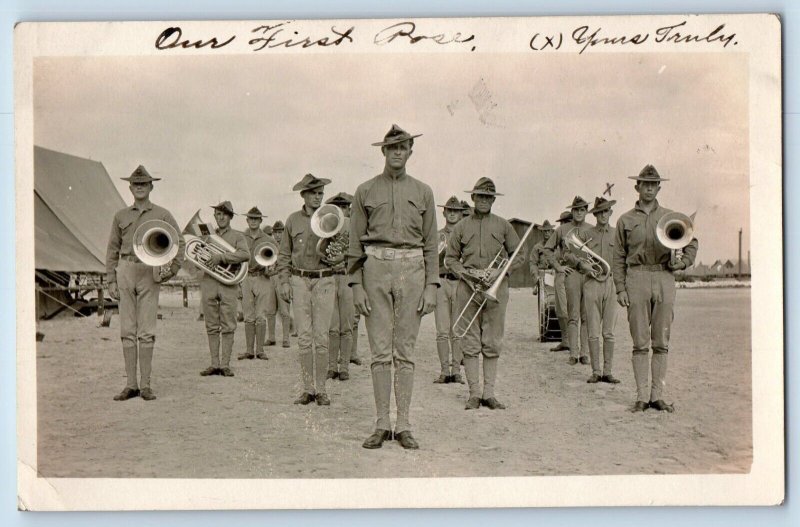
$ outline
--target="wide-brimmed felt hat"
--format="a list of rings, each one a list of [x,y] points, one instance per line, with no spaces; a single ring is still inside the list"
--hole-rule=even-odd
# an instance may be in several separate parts
[[[353,196],[345,192],[340,192],[335,195],[327,200],[326,200],[325,204],[333,204],[339,206],[349,206],[352,202]]]
[[[571,210],[566,210],[568,211],[563,211],[560,215],[557,221],[559,223],[564,223],[572,221],[573,219]]]
[[[412,135],[407,132],[394,123],[389,131],[385,135],[383,141],[372,143],[372,146],[385,146],[400,143],[404,141],[411,140],[422,135],[423,134],[418,134]]]
[[[470,194],[476,194],[494,196],[502,196],[503,194],[496,192],[496,188],[494,182],[490,178],[486,177],[481,177],[475,184],[472,190],[464,191]]]
[[[128,181],[131,183],[149,183],[155,181],[159,181],[161,178],[153,178],[147,171],[143,165],[139,165],[132,173],[129,177],[121,178],[123,180]]]
[[[578,208],[587,207],[588,209],[589,203],[585,201],[582,197],[576,195],[571,204],[566,207],[571,210],[574,209]]]
[[[211,206],[214,210],[218,210],[223,212],[229,214],[231,217],[235,215],[231,202],[226,200],[227,201],[223,201],[217,205],[213,205]]]
[[[669,179],[661,177],[658,172],[653,165],[648,164],[641,170],[638,176],[628,176],[629,179],[640,181],[652,181],[654,182],[669,181]]]
[[[284,224],[281,220],[277,220],[272,226],[272,230],[275,231],[281,231],[285,230]]]
[[[602,197],[596,197],[594,202],[594,206],[588,212],[593,214],[599,212],[609,209],[616,203],[616,200],[608,200]]]
[[[248,218],[258,219],[262,219],[265,217],[261,212],[256,206],[254,206],[244,215]]]
[[[537,225],[538,229],[543,231],[548,230],[554,230],[555,227],[546,219],[541,225]]]
[[[318,178],[313,175],[309,173],[305,175],[299,183],[295,184],[292,190],[301,192],[306,190],[310,190],[325,186],[331,183],[331,180],[323,178]]]
[[[443,208],[447,210],[448,209],[461,211],[465,210],[465,205],[467,210],[469,209],[465,202],[461,201],[455,196],[451,196],[444,205],[437,205],[437,207]]]
[[[273,227],[269,225],[267,225],[262,228],[262,232],[266,233],[264,234],[272,235],[273,233]]]
[[[461,200],[461,204],[463,208],[463,209],[462,213],[466,216],[470,215],[472,212],[472,207],[465,200]]]

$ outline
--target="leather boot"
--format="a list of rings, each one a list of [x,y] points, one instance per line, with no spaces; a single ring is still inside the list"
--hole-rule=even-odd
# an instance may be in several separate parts
[[[352,349],[352,335],[349,334],[340,335],[339,370],[340,374],[349,372],[349,366]]]
[[[286,315],[281,316],[282,327],[283,345],[289,344],[290,340],[290,316]]]
[[[245,346],[245,352],[237,357],[240,359],[250,359],[254,357],[255,329],[255,323],[245,323],[245,335],[246,339]]]
[[[590,340],[588,344],[589,344],[589,349],[591,366],[593,375],[602,376],[602,372],[600,369],[600,340]]]
[[[220,335],[220,347],[221,351],[220,366],[222,368],[229,368],[230,364],[230,360],[233,348],[234,342],[234,333],[225,333]]]
[[[603,339],[603,376],[612,376],[613,363],[614,349],[615,341],[613,340]]]
[[[441,375],[448,376],[450,375],[450,346],[448,340],[436,340],[437,353],[439,358],[441,371]]]
[[[267,330],[266,322],[262,320],[255,324],[255,354],[257,358],[262,359],[268,359],[264,351],[264,341]]]
[[[484,357],[483,362],[484,381],[483,398],[485,400],[491,399],[495,397],[494,388],[497,374],[498,362],[498,358],[494,357],[490,358]]]
[[[268,342],[276,342],[276,314],[271,315],[267,315],[267,322],[268,334],[265,342],[264,343],[266,346]]]
[[[350,354],[350,361],[359,365],[362,363],[358,355],[358,342],[359,324],[359,320],[358,316],[355,320],[352,330],[352,344]]]
[[[395,434],[411,430],[410,421],[410,406],[412,397],[414,376],[414,369],[413,365],[401,362],[395,370],[394,383],[395,396],[397,411],[397,417],[395,429]]]
[[[465,356],[464,357],[464,369],[469,389],[469,398],[480,398],[479,360],[479,357]]]
[[[127,379],[126,388],[133,390],[138,390],[137,371],[137,345],[123,345],[123,355]]]
[[[580,355],[582,356],[586,356],[589,354],[588,333],[588,326],[585,321],[586,320],[582,318],[580,326],[580,340],[581,344]]]
[[[329,341],[328,358],[327,369],[334,372],[338,371],[337,365],[339,361],[340,345],[340,337],[338,330],[329,332]]]
[[[299,354],[299,358],[301,373],[301,378],[303,385],[303,390],[305,393],[314,394],[315,392],[314,388],[313,367],[313,355],[311,351],[306,352],[304,351]]]
[[[209,349],[211,357],[211,366],[214,368],[220,368],[220,358],[219,354],[220,348],[220,334],[208,334],[207,337],[208,337]]]
[[[568,328],[568,317],[558,317],[558,321],[561,335],[561,347],[564,349],[569,349]]]
[[[649,401],[657,401],[662,400],[666,382],[667,366],[667,354],[654,352],[651,359],[652,379],[652,383]]]
[[[316,394],[326,394],[327,366],[328,353],[323,351],[322,353],[316,353],[315,356],[315,367],[314,365],[315,376]]]
[[[376,428],[384,430],[391,430],[390,411],[390,406],[392,383],[392,379],[391,364],[374,363],[371,368],[374,396],[376,408]]]
[[[634,352],[632,356],[632,361],[634,376],[637,387],[637,401],[649,402],[650,397],[649,372],[650,374],[649,356],[647,351],[642,352]]]
[[[143,389],[150,388],[151,379],[152,363],[154,352],[154,343],[139,343],[139,365],[141,373],[141,377],[140,388]]]
[[[460,374],[460,368],[463,361],[463,353],[461,347],[461,343],[460,339],[454,339],[456,338],[450,340],[450,344],[452,352],[451,366],[451,370],[453,375]]]

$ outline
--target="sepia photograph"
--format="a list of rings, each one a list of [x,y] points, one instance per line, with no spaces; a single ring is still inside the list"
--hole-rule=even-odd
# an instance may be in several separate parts
[[[25,24],[17,28],[17,205],[25,214],[17,224],[18,334],[21,501],[30,509],[484,506],[696,503],[690,494],[716,476],[709,504],[749,495],[754,503],[778,503],[783,497],[783,419],[782,378],[782,321],[768,319],[766,299],[781,305],[780,25],[768,16],[665,16],[624,18],[355,20],[54,24]],[[289,499],[259,495],[212,501],[208,490],[170,503],[148,497],[126,506],[99,491],[108,480],[159,493],[174,484],[233,484],[229,489],[325,487],[324,496]],[[467,503],[446,489],[527,485],[585,493],[602,482],[609,488],[593,496],[521,495]],[[391,479],[398,494],[373,501],[334,490],[360,488],[376,478]],[[82,496],[52,501],[39,482],[85,485]],[[738,478],[766,481],[763,496],[724,490]],[[634,475],[665,491],[662,498],[637,494]],[[401,492],[416,481],[419,495]]]

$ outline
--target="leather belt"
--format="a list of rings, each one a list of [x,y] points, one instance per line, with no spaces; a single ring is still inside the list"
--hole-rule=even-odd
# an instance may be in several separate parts
[[[316,270],[307,270],[291,268],[291,275],[307,278],[321,278],[333,276],[334,272],[330,269]]]
[[[136,263],[140,263],[140,260],[134,255],[121,255],[119,260],[124,260],[130,262]]]
[[[423,252],[421,248],[407,249],[391,248],[387,248],[372,246],[366,246],[365,249],[366,254],[381,260],[393,260],[406,258],[421,257],[423,256]]]
[[[633,265],[629,265],[629,270],[648,271],[652,272],[669,270],[666,264],[637,264]]]
[[[448,273],[440,275],[440,278],[443,278],[449,280],[459,280],[458,276],[453,273],[449,272]]]

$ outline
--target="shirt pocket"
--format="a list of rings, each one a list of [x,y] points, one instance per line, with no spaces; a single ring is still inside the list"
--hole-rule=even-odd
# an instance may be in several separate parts
[[[306,232],[305,228],[301,227],[296,229],[291,233],[292,243],[292,252],[296,254],[303,254],[305,246],[307,245],[307,238],[310,233]]]
[[[474,232],[470,233],[465,233],[461,236],[462,255],[462,259],[465,260],[479,253],[479,247]]]
[[[490,247],[487,248],[488,252],[487,256],[494,258],[496,254],[504,248],[505,240],[505,236],[501,233],[497,233],[493,232],[489,238]]]
[[[625,238],[629,249],[636,246],[642,246],[645,241],[645,232],[644,223],[638,222],[632,222],[624,226],[625,234]]]
[[[364,203],[364,208],[366,209],[368,217],[371,217],[373,213],[377,211],[381,211],[385,210],[388,203],[388,199],[380,196],[368,196]]]
[[[425,201],[420,197],[412,197],[408,199],[409,207],[406,222],[412,232],[420,236],[422,235],[423,219],[423,215],[426,210]]]
[[[135,219],[126,219],[119,220],[118,226],[121,236],[123,240],[130,235],[134,225]]]

